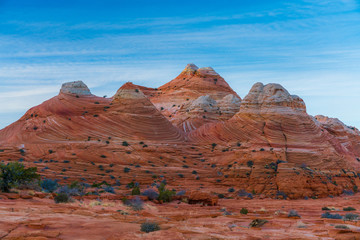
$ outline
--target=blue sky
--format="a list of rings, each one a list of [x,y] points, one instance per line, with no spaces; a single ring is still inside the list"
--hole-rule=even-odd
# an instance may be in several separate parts
[[[255,82],[269,83],[274,82],[282,84],[290,93],[300,95],[306,102],[308,113],[312,115],[321,114],[341,119],[346,124],[360,128],[360,2],[355,0],[313,1],[224,0],[220,1],[131,0],[126,1],[104,0],[99,1],[81,0],[42,0],[0,0],[0,129],[20,118],[31,107],[37,105],[57,94],[63,81],[83,80],[94,94],[112,96],[121,85],[127,81],[151,87],[160,86],[178,75],[187,63],[196,63],[199,67],[211,66],[222,76],[241,97],[245,96]]]

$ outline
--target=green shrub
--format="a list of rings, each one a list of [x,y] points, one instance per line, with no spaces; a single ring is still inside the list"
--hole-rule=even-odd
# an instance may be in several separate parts
[[[345,211],[355,211],[356,209],[352,207],[346,207],[342,209]]]
[[[141,231],[144,232],[148,233],[151,232],[160,230],[160,228],[158,224],[154,222],[144,222],[146,223],[142,223],[141,226]]]
[[[349,227],[345,225],[336,225],[335,228],[338,229],[349,229]]]
[[[36,173],[38,168],[34,167],[26,168],[23,164],[16,162],[11,162],[6,164],[0,163],[0,185],[1,191],[5,192],[9,192],[11,188],[16,186],[16,185],[32,181],[36,179],[39,179],[41,177]]]
[[[130,194],[135,195],[140,195],[141,191],[140,193],[140,187],[139,186],[135,186],[132,190],[132,193]]]
[[[63,192],[64,193],[60,193],[55,196],[54,201],[57,203],[66,203],[70,201],[70,196],[67,194]]]
[[[248,210],[246,208],[242,208],[240,211],[241,214],[246,215],[248,214]]]
[[[171,202],[172,198],[176,193],[176,192],[169,190],[168,190],[164,187],[167,185],[163,182],[162,182],[159,187],[158,189],[159,193],[158,200],[160,201],[167,202]]]

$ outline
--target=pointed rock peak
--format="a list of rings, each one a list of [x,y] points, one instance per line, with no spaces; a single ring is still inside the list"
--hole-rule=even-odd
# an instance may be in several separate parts
[[[187,64],[187,65],[184,70],[185,71],[194,71],[194,72],[199,69],[195,64],[191,63]]]
[[[187,65],[183,71],[182,70],[182,74],[192,75],[196,73],[195,72],[199,69],[198,68],[195,64],[191,63],[189,64],[187,64]]]
[[[63,83],[60,92],[61,93],[68,94],[85,95],[91,95],[91,93],[89,89],[86,84],[81,81],[75,81],[71,82]]]
[[[211,67],[203,67],[198,69],[199,74],[204,76],[207,75],[211,75],[215,76],[220,75]]]
[[[137,99],[146,98],[146,97],[141,90],[137,86],[130,82],[127,82],[121,87],[119,89],[113,97],[114,100],[119,99]]]

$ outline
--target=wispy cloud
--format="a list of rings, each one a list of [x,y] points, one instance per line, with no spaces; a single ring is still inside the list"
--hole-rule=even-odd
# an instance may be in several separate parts
[[[260,4],[256,8],[243,6],[238,11],[225,9],[208,12],[191,12],[183,5],[186,16],[175,15],[142,16],[142,14],[132,17],[104,16],[88,18],[72,17],[53,20],[48,16],[41,18],[42,10],[33,9],[34,13],[23,11],[25,16],[34,14],[32,21],[6,12],[0,16],[0,98],[3,104],[0,113],[13,112],[15,121],[18,114],[56,94],[64,81],[84,80],[95,94],[111,96],[125,81],[132,81],[138,84],[154,87],[160,86],[176,76],[188,62],[194,62],[200,66],[213,66],[242,97],[246,95],[252,84],[257,81],[282,83],[291,93],[303,96],[307,103],[310,114],[323,113],[345,119],[349,123],[360,127],[360,117],[346,107],[336,112],[331,105],[341,104],[348,107],[349,102],[360,102],[358,95],[360,72],[358,68],[360,60],[360,18],[357,1],[351,0],[332,1],[328,0],[314,2],[307,0],[287,3]],[[9,122],[0,120],[0,128]]]

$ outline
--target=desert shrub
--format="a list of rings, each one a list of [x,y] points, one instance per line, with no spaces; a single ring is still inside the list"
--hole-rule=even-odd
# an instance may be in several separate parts
[[[144,196],[148,197],[149,200],[154,200],[158,198],[159,194],[154,190],[150,188],[145,190],[144,190],[142,194]]]
[[[107,192],[115,194],[114,188],[111,186],[107,186],[107,185],[102,188]]]
[[[232,193],[236,190],[232,187],[228,189],[229,194],[230,193]]]
[[[166,185],[163,181],[158,188],[159,193],[158,200],[160,201],[167,202],[171,202],[172,198],[175,194],[175,191],[173,191],[166,189]]]
[[[246,190],[242,189],[243,190],[239,190],[238,195],[240,197],[247,197],[251,199],[253,198],[253,195],[250,193],[246,192]]]
[[[147,233],[156,231],[160,230],[160,229],[159,225],[155,222],[146,222],[141,224],[141,230],[142,232],[146,232]]]
[[[343,190],[343,194],[351,196],[354,195],[354,191],[352,190]]]
[[[130,172],[131,169],[127,167],[124,168],[124,173],[126,173]]]
[[[268,221],[264,219],[254,219],[249,225],[249,227],[260,227],[267,223]]]
[[[64,193],[70,196],[81,196],[85,195],[85,187],[81,186],[75,187],[72,188],[66,185],[59,187],[56,191],[58,194],[63,193]]]
[[[331,209],[327,207],[322,207],[322,210],[326,211],[330,211]]]
[[[131,200],[123,199],[123,203],[128,206],[129,206],[135,211],[139,211],[143,209],[143,204],[144,204],[142,200],[138,197],[135,198]]]
[[[122,144],[124,146],[129,146],[129,144],[125,141],[123,141]]]
[[[30,182],[36,179],[38,179],[41,177],[36,173],[38,168],[34,167],[26,168],[25,167],[22,163],[16,162],[11,162],[6,164],[0,163],[0,185],[1,191],[5,192],[9,192],[11,188],[23,183]]]
[[[42,191],[42,189],[40,185],[40,181],[37,179],[35,180],[21,183],[16,186],[18,188],[16,189],[25,190],[30,190],[28,189],[32,190],[37,191]]]
[[[246,208],[242,208],[240,211],[241,214],[246,215],[248,214],[248,209]]]
[[[355,211],[356,209],[352,207],[346,207],[342,209],[345,211]]]
[[[326,212],[322,214],[321,217],[321,218],[336,219],[342,219],[342,216],[339,214],[332,214],[328,212]]]
[[[132,193],[130,194],[135,195],[140,195],[141,191],[140,193],[140,187],[138,186],[134,186],[133,190],[132,188]]]
[[[69,202],[71,198],[70,197],[67,193],[64,192],[60,192],[62,193],[57,194],[54,198],[55,203],[65,203]]]
[[[221,198],[225,198],[224,194],[218,194],[218,198],[223,199]]]
[[[276,196],[278,199],[281,195],[282,199],[287,199],[287,195],[283,192],[281,191],[277,191]]]
[[[357,221],[359,217],[359,215],[357,214],[351,213],[347,213],[344,217],[344,221]]]
[[[349,229],[349,227],[345,225],[335,225],[335,228],[338,229]]]
[[[251,168],[253,165],[254,164],[253,161],[249,160],[248,162],[247,160],[247,166]]]
[[[55,191],[58,187],[58,185],[57,180],[48,179],[43,179],[45,180],[41,181],[41,184],[40,184],[43,190],[43,191],[47,192],[51,192],[50,193]]]
[[[300,216],[296,210],[290,210],[288,214],[288,217],[300,217]]]

